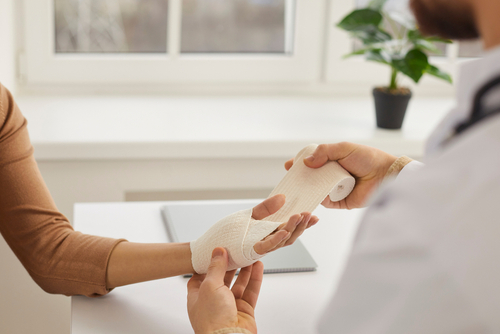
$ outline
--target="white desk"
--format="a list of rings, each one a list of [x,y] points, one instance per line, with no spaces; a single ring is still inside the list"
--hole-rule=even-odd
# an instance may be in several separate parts
[[[346,211],[327,210],[320,206],[315,213],[322,220],[300,238],[318,264],[318,270],[314,272],[265,275],[256,313],[258,327],[261,334],[292,333],[312,333],[316,322],[337,283],[351,245],[362,210]],[[174,277],[118,288],[102,298],[72,297],[72,334],[149,333],[174,334],[192,333],[186,309],[186,278]],[[85,233],[117,238],[122,237],[135,242],[167,242],[166,231],[162,221],[159,207],[166,202],[131,202],[127,203],[87,203],[75,205],[75,228]]]

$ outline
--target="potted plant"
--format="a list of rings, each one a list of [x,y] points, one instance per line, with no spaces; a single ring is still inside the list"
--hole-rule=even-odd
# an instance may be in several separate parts
[[[451,76],[429,63],[427,52],[440,53],[435,43],[439,42],[446,43],[451,43],[451,41],[435,37],[425,37],[418,30],[414,19],[409,10],[405,11],[387,8],[386,0],[372,0],[366,8],[356,9],[343,18],[337,26],[346,31],[354,38],[360,41],[363,46],[343,58],[347,58],[356,55],[364,55],[367,60],[391,66],[391,76],[389,86],[373,88],[378,127],[388,129],[400,129],[402,125],[407,106],[412,94],[409,88],[399,86],[399,78],[401,74],[406,75],[417,84],[425,73],[452,83]]]

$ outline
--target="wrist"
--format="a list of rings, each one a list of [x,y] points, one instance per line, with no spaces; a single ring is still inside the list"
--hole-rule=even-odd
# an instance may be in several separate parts
[[[182,250],[182,256],[185,270],[185,273],[195,274],[196,272],[193,267],[192,260],[192,253],[189,241],[181,244]]]
[[[404,167],[412,161],[414,161],[412,159],[406,156],[402,156],[398,158],[390,165],[390,166],[386,173],[384,178],[388,178],[397,176]]]
[[[226,328],[220,329],[206,334],[232,334],[236,333],[251,334],[255,334],[250,331],[246,329],[237,327],[234,327],[230,328]]]

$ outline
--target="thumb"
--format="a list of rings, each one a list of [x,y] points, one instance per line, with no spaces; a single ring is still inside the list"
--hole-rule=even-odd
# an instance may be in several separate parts
[[[334,144],[323,144],[319,145],[313,153],[309,156],[304,159],[304,163],[307,167],[314,168],[318,168],[322,166],[329,161],[337,161],[345,158],[351,154],[356,148],[356,144],[345,142]]]
[[[206,280],[213,280],[217,282],[224,282],[224,278],[228,267],[228,255],[226,249],[218,247],[213,250],[211,262],[208,268],[206,276]]]
[[[261,203],[254,207],[252,211],[252,218],[257,220],[261,220],[277,212],[285,203],[286,198],[284,194],[279,194],[272,197],[268,198]]]

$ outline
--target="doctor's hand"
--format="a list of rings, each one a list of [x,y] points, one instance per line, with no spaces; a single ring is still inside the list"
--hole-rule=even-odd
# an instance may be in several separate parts
[[[322,203],[325,207],[330,208],[350,209],[363,207],[370,195],[378,186],[383,180],[390,167],[397,159],[397,157],[375,148],[370,147],[347,142],[332,144],[320,144],[312,155],[304,159],[305,165],[311,168],[318,168],[324,165],[328,161],[336,161],[352,175],[356,180],[356,184],[351,194],[341,201],[336,202],[332,202],[328,195]],[[293,164],[293,159],[285,162],[285,169],[290,169]]]
[[[308,228],[314,225],[319,221],[318,217],[314,216],[307,212],[291,216],[288,222],[280,225],[273,233],[254,245],[255,252],[262,255],[280,248],[286,246],[293,244],[302,233]],[[280,194],[267,199],[253,208],[252,217],[257,220],[261,220],[277,212],[285,203],[285,196]]]
[[[218,247],[212,252],[212,259],[206,275],[194,274],[187,284],[188,292],[187,305],[190,322],[196,334],[208,334],[223,328],[243,328],[256,334],[257,330],[254,313],[263,277],[263,264],[259,261],[250,266],[242,268],[232,288],[230,286],[236,271],[226,272],[228,265],[228,254],[224,248]]]

